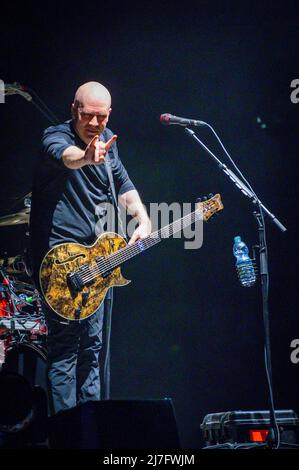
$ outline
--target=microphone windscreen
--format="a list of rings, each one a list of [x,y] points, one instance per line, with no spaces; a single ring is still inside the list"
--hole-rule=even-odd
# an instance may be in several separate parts
[[[170,118],[170,114],[168,113],[164,114],[161,114],[160,117],[160,122],[163,124],[169,125]]]

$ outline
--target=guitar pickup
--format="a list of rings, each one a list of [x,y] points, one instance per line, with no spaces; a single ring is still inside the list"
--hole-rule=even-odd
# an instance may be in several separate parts
[[[67,276],[67,282],[69,289],[70,287],[71,292],[77,292],[81,290],[84,286],[84,284],[79,274],[75,272],[76,273],[69,273]]]
[[[106,257],[100,256],[96,258],[96,263],[99,269],[102,270],[103,268],[104,263],[106,264],[105,268],[108,269],[101,273],[102,278],[106,278],[107,277],[111,274],[114,269],[109,269],[109,262]]]
[[[81,310],[80,308],[76,308],[74,314],[74,316],[75,320],[79,320],[81,315]]]
[[[110,271],[105,271],[102,275],[102,277],[103,279],[107,277],[111,274],[113,270],[108,270]]]

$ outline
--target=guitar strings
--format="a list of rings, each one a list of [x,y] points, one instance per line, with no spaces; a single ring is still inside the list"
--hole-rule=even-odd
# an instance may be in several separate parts
[[[115,253],[110,254],[105,258],[97,261],[97,265],[81,267],[87,272],[81,276],[82,280],[86,280],[89,273],[90,269],[96,274],[101,274],[101,267],[104,267],[104,272],[110,269],[114,269],[117,265],[125,261],[136,254],[152,246],[160,241],[164,237],[158,236],[159,231],[162,236],[168,231],[170,236],[173,229],[173,233],[181,229],[182,222],[190,221],[187,219],[191,219],[191,224],[193,218],[194,212],[185,216],[185,220],[175,221],[172,226],[168,226],[163,228],[158,231],[151,234],[141,241],[142,245],[145,245],[141,249],[139,244],[125,247],[122,251],[122,249]],[[104,266],[108,263],[108,267]],[[111,258],[113,262],[111,264]],[[100,263],[103,266],[99,266]]]
[[[80,276],[83,282],[87,282],[93,280],[97,275],[101,275],[110,270],[112,270],[120,264],[146,249],[161,241],[164,235],[170,236],[180,230],[182,225],[187,226],[186,222],[192,224],[197,214],[202,212],[198,209],[192,213],[187,215],[178,221],[176,221],[172,224],[149,235],[149,236],[142,240],[143,247],[141,249],[138,243],[124,248],[103,258],[98,260],[96,265],[84,266],[82,267]],[[156,236],[160,233],[163,236]]]
[[[82,280],[87,282],[93,279],[98,275],[104,274],[106,272],[113,269],[128,259],[143,251],[144,250],[139,247],[132,245],[125,247],[117,252],[109,255],[107,257],[101,258],[98,260],[96,265],[84,266],[83,265],[82,270],[83,274],[80,276]],[[151,237],[151,239],[144,239],[142,241],[143,243],[148,245],[144,249],[148,248],[159,242],[162,239],[155,237],[155,239]],[[124,250],[127,251],[124,253],[120,253]],[[113,257],[113,261],[111,264],[111,259]],[[147,244],[143,242],[146,240]],[[117,254],[119,256],[112,256]]]
[[[133,255],[134,255],[153,245],[161,240],[164,236],[168,237],[181,230],[189,224],[190,225],[193,223],[196,217],[201,211],[197,210],[187,215],[178,221],[176,221],[172,224],[154,232],[144,239],[139,240],[137,243],[127,248],[129,252],[132,247]],[[109,256],[117,260],[117,265],[119,260],[120,261],[128,259],[124,250],[119,250],[119,251]],[[142,246],[140,249],[140,245],[145,245],[145,248]],[[146,246],[148,243],[149,241],[149,246]],[[128,256],[131,256],[130,252]]]
[[[84,283],[95,279],[99,275],[101,275],[108,271],[115,269],[120,264],[154,245],[162,240],[164,234],[168,237],[181,230],[194,222],[197,215],[201,215],[204,210],[197,209],[193,212],[188,214],[182,218],[165,227],[151,234],[147,237],[141,240],[133,245],[128,245],[122,249],[118,250],[118,251],[96,261],[97,264],[86,266],[82,266],[80,274],[81,279]]]
[[[195,216],[200,212],[198,209],[192,213],[187,215],[178,221],[176,221],[172,224],[151,234],[140,242],[144,245],[141,249],[138,243],[124,248],[103,258],[98,260],[96,265],[84,266],[82,268],[80,277],[84,283],[94,279],[98,275],[100,275],[107,271],[112,270],[120,264],[146,249],[161,241],[164,235],[170,236],[180,230],[182,225],[185,226],[186,222],[190,224],[194,223]],[[156,236],[159,234],[163,236]]]

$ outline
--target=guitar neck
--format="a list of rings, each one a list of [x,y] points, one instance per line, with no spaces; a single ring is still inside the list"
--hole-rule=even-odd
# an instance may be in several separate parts
[[[168,239],[175,234],[183,230],[184,228],[189,226],[197,220],[202,218],[202,209],[196,209],[196,210],[181,218],[158,230],[152,233],[143,239],[139,240],[132,245],[128,245],[124,248],[106,257],[105,261],[108,262],[109,269],[113,269],[120,265],[124,262],[143,252],[149,248],[155,245],[160,242],[164,239]]]

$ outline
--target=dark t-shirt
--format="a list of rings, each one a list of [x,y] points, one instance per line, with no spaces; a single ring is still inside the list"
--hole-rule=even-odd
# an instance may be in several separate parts
[[[30,220],[31,255],[33,260],[33,267],[38,269],[38,265],[49,248],[59,243],[70,241],[86,244],[92,244],[96,237],[96,227],[98,220],[98,208],[107,201],[111,202],[111,194],[109,180],[106,167],[106,163],[101,165],[87,165],[79,169],[70,169],[65,166],[62,159],[62,154],[67,147],[74,145],[84,150],[87,146],[76,133],[71,121],[66,121],[65,123],[47,128],[44,133],[42,141],[42,151],[36,167],[33,185]],[[135,188],[126,171],[118,155],[116,142],[109,149],[109,157],[116,193],[119,195]],[[105,142],[114,134],[109,129],[105,129],[99,139]]]

